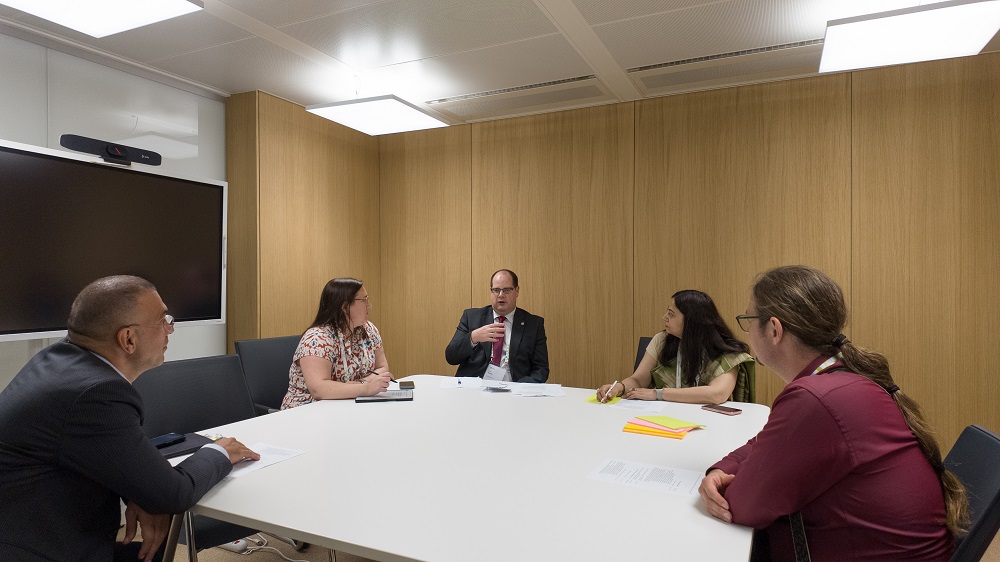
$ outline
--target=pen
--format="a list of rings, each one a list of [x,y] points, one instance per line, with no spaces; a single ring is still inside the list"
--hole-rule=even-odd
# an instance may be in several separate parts
[[[381,374],[374,370],[370,369],[366,369],[368,373],[381,376]],[[390,382],[397,382],[395,379],[390,376]]]
[[[600,400],[602,403],[606,402],[608,396],[610,392],[619,381],[615,380],[609,388],[607,392],[605,393],[604,398]]]

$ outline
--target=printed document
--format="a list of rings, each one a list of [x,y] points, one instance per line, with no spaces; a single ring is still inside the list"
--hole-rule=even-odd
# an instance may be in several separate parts
[[[655,491],[665,492],[687,496],[697,496],[700,483],[704,476],[701,472],[616,459],[608,458],[596,469],[589,474],[587,478],[609,483]]]

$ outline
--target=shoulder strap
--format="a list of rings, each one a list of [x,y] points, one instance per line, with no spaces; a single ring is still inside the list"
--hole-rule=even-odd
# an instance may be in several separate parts
[[[790,521],[795,558],[796,562],[807,562],[811,561],[804,524],[802,519],[801,512],[795,512],[788,517]]]

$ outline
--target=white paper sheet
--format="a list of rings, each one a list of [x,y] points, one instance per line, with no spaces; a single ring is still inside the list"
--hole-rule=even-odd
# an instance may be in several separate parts
[[[666,406],[666,402],[660,401],[632,400],[627,400],[623,399],[616,403],[610,405],[611,408],[652,413],[659,413]]]
[[[698,488],[704,476],[701,472],[629,461],[618,459],[606,458],[601,465],[589,474],[588,478],[599,481],[626,486],[687,496],[698,496]]]
[[[225,478],[237,478],[256,471],[271,465],[276,464],[305,453],[305,451],[283,448],[263,443],[256,443],[248,448],[258,453],[262,457],[258,461],[245,461],[235,464],[231,473]]]
[[[567,396],[560,384],[513,383],[509,383],[514,394],[527,397],[552,397]]]

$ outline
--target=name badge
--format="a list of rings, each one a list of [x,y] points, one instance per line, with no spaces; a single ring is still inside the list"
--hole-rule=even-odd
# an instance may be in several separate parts
[[[507,376],[507,369],[503,367],[491,364],[490,364],[487,369],[484,375],[483,379],[488,380],[503,381]]]

